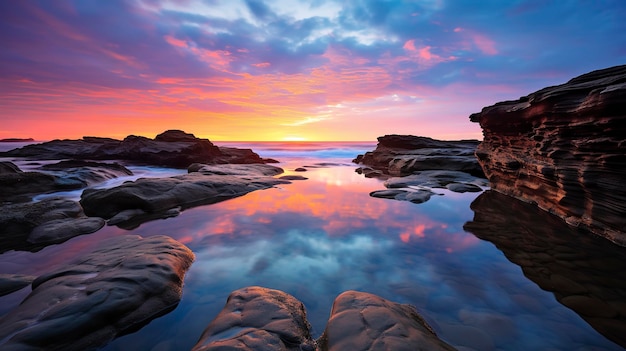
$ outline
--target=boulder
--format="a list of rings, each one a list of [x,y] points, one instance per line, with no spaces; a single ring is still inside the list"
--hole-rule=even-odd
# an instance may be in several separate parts
[[[626,309],[624,303],[626,299],[626,251],[622,247],[580,228],[576,228],[567,224],[559,218],[548,213],[531,204],[491,190],[482,193],[471,203],[471,208],[474,212],[474,219],[464,225],[464,229],[481,239],[492,243],[503,252],[508,260],[520,266],[525,276],[534,282],[542,289],[553,293],[556,300],[574,311],[600,333],[622,347],[626,347]]]
[[[141,223],[141,219],[150,220],[156,218],[170,217],[180,210],[192,207],[214,203],[241,196],[252,191],[270,188],[276,185],[290,182],[265,175],[281,173],[282,169],[268,165],[251,164],[247,165],[202,166],[192,165],[193,172],[188,174],[166,178],[144,178],[109,189],[86,189],[81,196],[80,203],[88,216],[96,216],[108,219],[121,214],[126,220],[115,219],[115,224],[124,228],[126,221],[131,221],[130,227],[135,227]]]
[[[306,318],[306,312],[303,304],[292,296],[282,291],[258,287],[247,287],[231,293],[225,306],[215,319],[207,326],[197,344],[193,347],[193,351],[227,350],[272,351],[284,350],[303,351],[316,351],[315,343],[311,335],[311,328]]]
[[[153,319],[174,309],[181,298],[184,275],[194,259],[193,253],[185,246],[167,236],[156,236],[145,238],[134,235],[124,235],[111,238],[99,244],[93,252],[82,255],[66,265],[42,275],[32,282],[32,291],[21,304],[0,319],[0,350],[89,350],[101,347],[116,337],[134,331],[148,323]]]
[[[105,223],[103,219],[95,217],[89,218],[85,216],[81,207],[78,202],[61,198],[48,198],[38,202],[28,203],[0,204],[0,228],[2,228],[2,235],[0,235],[0,253],[12,250],[39,251],[46,246],[63,242],[75,236],[92,233],[103,227]]]
[[[140,136],[131,135],[122,140],[94,137],[84,137],[78,140],[54,140],[49,142],[29,145],[5,152],[0,152],[0,157],[20,157],[42,159],[70,159],[93,160],[127,160],[136,163],[178,168],[185,168],[194,163],[264,163],[272,161],[262,159],[250,149],[222,148],[215,145],[207,139],[198,138],[191,134],[178,130],[169,130],[151,139]]]
[[[323,334],[318,341],[320,350],[327,351],[341,351],[345,350],[360,351],[375,351],[392,350],[396,351],[433,350],[456,350],[438,338],[432,329],[413,307],[409,305],[392,302],[375,295],[363,292],[347,291],[338,296],[334,302],[329,321]]]
[[[626,189],[623,185],[626,178],[626,65],[591,72],[575,78],[564,84],[542,89],[517,100],[498,103],[470,116],[471,121],[479,123],[483,131],[484,139],[475,152],[493,190],[536,204],[541,208],[560,217],[570,224],[586,228],[621,245],[626,245]]]
[[[386,135],[378,138],[378,144],[375,150],[358,156],[352,162],[367,166],[393,176],[402,176],[411,174],[417,171],[428,170],[441,170],[462,171],[480,177],[484,176],[483,172],[474,155],[475,149],[478,144],[478,140],[442,141],[424,137],[408,135]],[[370,171],[365,174],[374,175]]]

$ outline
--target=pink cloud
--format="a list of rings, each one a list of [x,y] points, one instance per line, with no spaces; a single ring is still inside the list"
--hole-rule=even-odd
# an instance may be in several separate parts
[[[415,42],[415,40],[413,39],[406,41],[404,45],[403,46],[404,49],[410,51],[416,51]]]
[[[468,38],[476,48],[477,48],[484,54],[492,56],[498,54],[499,51],[497,50],[495,41],[491,39],[485,35],[478,33],[474,31],[459,27],[454,28],[454,33],[463,33],[464,37]]]

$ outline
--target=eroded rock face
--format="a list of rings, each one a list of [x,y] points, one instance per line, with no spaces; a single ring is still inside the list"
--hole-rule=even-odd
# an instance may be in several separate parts
[[[39,144],[34,144],[6,152],[0,153],[4,157],[21,157],[43,159],[120,160],[128,160],[137,163],[180,168],[185,168],[194,163],[265,163],[266,161],[250,149],[220,148],[216,146],[207,139],[197,138],[193,135],[179,130],[169,130],[151,139],[144,137],[131,135],[120,141],[115,139],[94,137],[84,137],[79,140],[56,140]]]
[[[192,165],[192,173],[166,178],[146,178],[131,182],[109,189],[86,189],[81,196],[80,203],[88,216],[95,216],[110,219],[109,223],[128,229],[133,228],[148,220],[170,217],[177,215],[179,210],[196,206],[210,204],[241,196],[252,191],[270,188],[278,184],[286,184],[291,182],[267,176],[266,174],[277,174],[282,173],[282,169],[270,165],[253,164],[249,165],[236,165],[212,166]]]
[[[310,331],[311,327],[306,319],[306,312],[303,304],[292,296],[281,291],[259,287],[247,287],[231,293],[224,308],[204,331],[198,343],[194,346],[193,351],[225,350],[274,351],[282,350],[305,351],[316,351],[315,344]]]
[[[378,138],[378,144],[375,150],[358,156],[353,162],[367,166],[386,174],[394,176],[402,176],[411,174],[417,171],[430,170],[448,170],[465,172],[479,177],[483,176],[483,172],[474,155],[478,141],[474,140],[448,141],[442,141],[424,137],[405,135],[386,135]],[[362,168],[361,172],[367,175],[376,177],[381,175],[366,168]]]
[[[38,202],[30,203],[0,204],[0,226],[1,230],[0,241],[0,254],[9,250],[16,250],[37,251],[48,245],[60,243],[78,235],[93,233],[103,227],[105,223],[102,218],[85,216],[81,207],[76,201],[59,198],[48,198]]]
[[[564,84],[540,90],[518,100],[498,103],[470,116],[471,121],[480,123],[485,138],[475,152],[493,189],[508,195],[535,203],[541,208],[563,218],[570,224],[584,227],[621,245],[626,245],[626,189],[624,185],[626,164],[626,64],[593,72],[575,78]]]
[[[626,252],[624,248],[583,230],[568,225],[559,218],[539,209],[532,205],[494,191],[485,191],[470,205],[475,214],[473,220],[464,225],[464,229],[480,238],[491,242],[504,253],[508,260],[520,266],[525,276],[533,281],[544,290],[552,292],[559,302],[576,312],[596,330],[609,339],[626,348],[626,310],[623,305],[626,300]]]
[[[156,236],[145,238],[133,235],[112,237],[103,243],[94,251],[78,258],[67,265],[38,277],[32,284],[33,290],[20,305],[0,319],[0,350],[89,350],[101,347],[116,337],[138,329],[153,319],[172,310],[179,303],[184,274],[194,260],[194,255],[187,247],[166,236]]]

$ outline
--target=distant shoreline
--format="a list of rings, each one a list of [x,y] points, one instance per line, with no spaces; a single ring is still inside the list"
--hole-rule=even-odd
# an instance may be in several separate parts
[[[31,142],[36,141],[32,138],[7,138],[3,139],[0,139],[0,142]]]

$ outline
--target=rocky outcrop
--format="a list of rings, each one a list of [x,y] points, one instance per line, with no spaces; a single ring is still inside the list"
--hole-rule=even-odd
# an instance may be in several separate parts
[[[96,183],[122,176],[132,175],[132,172],[125,167],[115,163],[105,163],[71,160],[66,160],[54,164],[50,164],[40,167],[41,172],[30,171],[24,172],[11,162],[0,162],[0,202],[15,202],[30,201],[32,195],[79,189]]]
[[[194,163],[210,163],[214,164],[233,163],[267,163],[259,155],[248,149],[222,148],[216,146],[207,139],[197,138],[193,135],[179,130],[169,130],[151,139],[144,137],[131,135],[120,141],[115,139],[94,137],[84,137],[79,140],[55,140],[45,143],[29,145],[18,149],[0,153],[0,157],[19,157],[43,159],[70,159],[93,160],[127,160],[135,163],[180,168],[185,168]]]
[[[348,350],[360,351],[395,350],[456,350],[439,339],[425,321],[411,306],[395,303],[371,294],[353,291],[344,292],[335,300],[329,321],[323,334],[318,341],[313,340],[303,304],[292,296],[281,291],[258,287],[249,287],[235,291],[230,295],[224,308],[205,330],[193,351],[227,350],[273,350],[331,351]]]
[[[105,223],[102,218],[85,216],[81,207],[77,202],[71,200],[59,198],[48,198],[38,202],[30,203],[0,204],[0,226],[1,230],[0,241],[0,253],[12,250],[37,251],[49,245],[63,242],[75,236],[92,233],[103,227]]]
[[[356,170],[370,177],[378,177],[386,175],[401,176],[412,174],[417,171],[432,170],[442,170],[461,171],[483,178],[483,172],[474,155],[478,141],[474,140],[448,141],[442,141],[424,137],[405,135],[386,135],[378,138],[378,144],[375,150],[358,156],[352,162],[366,166]]]
[[[0,274],[0,296],[3,296],[26,287],[31,284],[36,277],[32,276],[17,274]]]
[[[115,236],[101,244],[91,253],[78,257],[66,266],[56,269],[37,278],[32,284],[32,291],[21,304],[0,319],[0,350],[87,350],[99,348],[116,337],[138,329],[155,318],[172,310],[180,300],[184,275],[194,259],[194,255],[187,247],[166,236],[156,236],[145,238],[133,235]]]
[[[567,225],[559,218],[539,209],[533,205],[510,197],[494,191],[485,191],[470,205],[475,214],[473,220],[464,225],[464,229],[480,238],[491,242],[504,253],[508,260],[520,266],[524,274],[542,289],[553,293],[558,301],[578,314],[596,330],[610,340],[626,348],[626,310],[624,302],[626,298],[626,252],[623,248],[584,230]]]
[[[108,224],[115,225],[128,229],[132,229],[147,221],[155,219],[176,216],[180,210],[192,207],[214,203],[241,196],[252,191],[270,188],[278,184],[286,184],[290,181],[277,179],[270,176],[284,172],[281,168],[263,164],[250,164],[248,165],[190,165],[190,174],[165,178],[144,178],[109,189],[86,189],[81,196],[80,203],[88,216],[95,216],[109,219]]]
[[[507,101],[483,108],[481,112],[470,116],[471,121],[479,123],[483,130],[484,140],[475,152],[493,189],[505,194],[537,204],[541,208],[562,218],[570,224],[586,228],[621,245],[626,245],[626,192],[624,171],[626,167],[626,65],[596,71],[577,77],[562,85],[545,88],[514,101]]]
[[[198,342],[192,350],[197,351],[222,350],[263,351],[276,351],[280,350],[291,351],[316,351],[315,343],[311,335],[311,328],[306,318],[306,312],[303,304],[292,296],[281,291],[259,287],[247,287],[231,293],[225,306],[215,319],[207,326]]]

